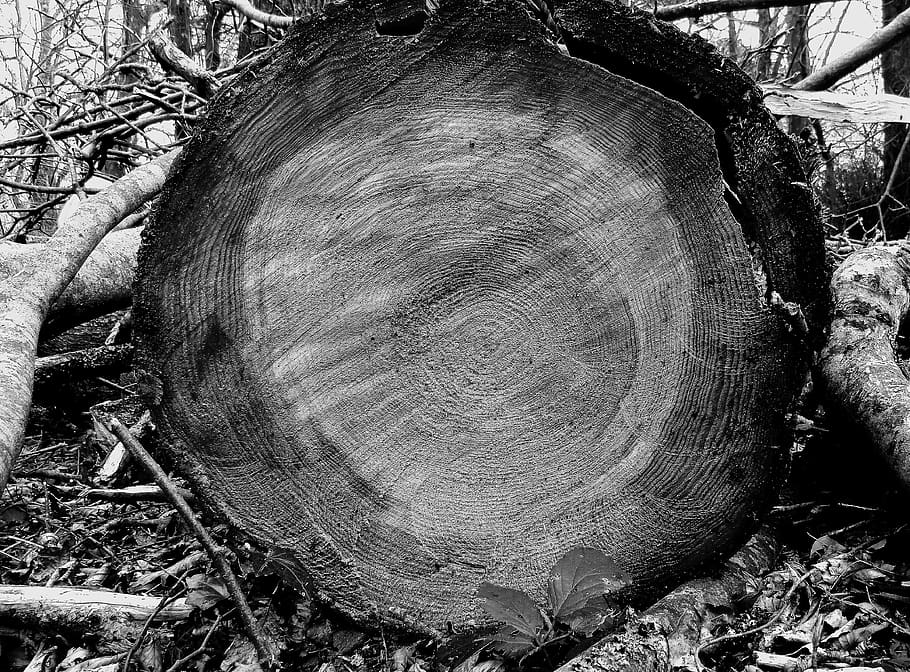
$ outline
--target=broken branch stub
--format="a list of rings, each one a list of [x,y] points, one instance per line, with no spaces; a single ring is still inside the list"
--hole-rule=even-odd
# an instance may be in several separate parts
[[[741,544],[773,496],[787,452],[784,413],[800,385],[802,351],[756,285],[743,229],[727,207],[713,128],[689,110],[653,90],[560,51],[519,3],[453,0],[428,19],[418,36],[378,35],[374,11],[357,1],[332,9],[279,46],[269,64],[221,91],[170,179],[140,253],[135,310],[138,367],[156,422],[205,500],[238,528],[269,546],[276,564],[356,619],[379,617],[431,633],[479,620],[475,590],[484,581],[524,590],[542,602],[549,569],[571,547],[598,546],[632,576],[639,592],[653,592]],[[768,251],[767,278],[783,278],[796,265],[774,237],[755,241]],[[777,197],[775,180],[749,181],[742,182],[761,203],[751,214],[760,220]],[[786,185],[803,178],[787,141],[773,135]],[[755,143],[779,132],[772,122],[754,132]]]

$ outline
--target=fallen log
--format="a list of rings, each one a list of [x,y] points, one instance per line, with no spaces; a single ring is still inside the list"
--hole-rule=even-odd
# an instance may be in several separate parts
[[[103,346],[42,357],[36,359],[34,385],[36,390],[42,386],[47,387],[90,376],[102,376],[122,373],[129,369],[132,360],[133,346],[125,343],[124,345]]]
[[[154,613],[153,623],[179,622],[188,619],[193,609],[182,597],[170,601],[156,613],[161,601],[161,597],[139,596],[79,587],[53,587],[0,585],[0,623],[38,629],[44,632],[64,632],[78,634],[95,643],[101,653],[128,647],[138,632]]]
[[[177,153],[175,150],[128,174],[101,192],[84,201],[69,218],[62,222],[47,243],[24,250],[15,268],[0,268],[0,374],[0,492],[4,489],[15,461],[20,451],[31,400],[35,357],[40,332],[52,305],[59,299],[105,235],[123,219],[158,192]]]
[[[910,382],[897,362],[896,343],[898,333],[910,307],[910,244],[900,243],[869,247],[853,253],[836,269],[831,282],[834,310],[828,341],[819,358],[819,368],[827,402],[843,417],[858,425],[868,439],[869,443],[903,486],[910,489]]]
[[[135,503],[148,501],[163,502],[170,501],[158,485],[134,485],[120,488],[91,488],[80,492],[81,496],[91,500],[109,501],[119,503]],[[194,499],[193,493],[183,488],[176,489],[188,503],[192,503]]]
[[[142,228],[134,228],[113,232],[103,238],[62,294],[52,305],[42,331],[42,338],[50,338],[73,326],[105,314],[128,307],[131,301],[131,289],[136,266],[136,259]],[[0,240],[0,277],[14,277],[45,252],[43,247],[52,243],[39,243],[19,244]]]
[[[754,82],[702,42],[637,11],[583,0],[555,4],[552,12],[570,55],[551,41],[545,27],[517,3],[451,0],[432,16],[396,22],[396,36],[386,35],[372,7],[357,1],[327,9],[327,17],[299,27],[256,71],[242,76],[216,97],[163,192],[140,255],[134,310],[137,375],[169,450],[207,504],[243,533],[265,544],[275,565],[355,620],[383,620],[433,634],[482,621],[474,593],[482,580],[517,587],[540,599],[554,561],[572,547],[597,545],[633,577],[635,595],[653,595],[726,556],[748,537],[773,500],[788,453],[787,412],[804,378],[807,343],[769,303],[776,291],[809,326],[809,344],[818,340],[826,314],[824,254],[818,214],[792,143],[779,131]]]
[[[100,347],[107,344],[111,334],[115,332],[122,321],[129,311],[115,311],[80,323],[58,334],[45,338],[43,332],[39,341],[37,354],[39,358]],[[119,343],[123,345],[125,339],[120,339]]]
[[[738,603],[756,588],[762,576],[772,569],[778,545],[770,531],[766,529],[755,535],[712,576],[702,577],[683,584],[649,608],[625,627],[623,632],[611,634],[559,668],[558,672],[669,672],[676,669],[700,669],[702,664],[695,659],[699,646],[705,644],[704,637],[718,616],[736,612]]]

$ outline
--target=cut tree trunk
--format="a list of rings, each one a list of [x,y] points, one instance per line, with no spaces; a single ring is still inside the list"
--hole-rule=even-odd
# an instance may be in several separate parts
[[[752,533],[781,480],[789,443],[785,415],[803,381],[806,344],[770,306],[771,291],[802,306],[815,340],[826,311],[822,237],[818,215],[793,147],[761,104],[761,93],[747,77],[703,42],[643,14],[607,3],[563,2],[552,12],[569,56],[519,3],[449,0],[428,20],[396,21],[420,35],[384,35],[373,10],[356,0],[299,29],[276,49],[269,63],[220,93],[169,180],[140,256],[134,312],[139,375],[156,423],[205,501],[242,532],[268,545],[274,564],[355,619],[380,618],[433,634],[481,621],[474,594],[482,580],[524,589],[541,599],[553,562],[573,546],[599,546],[634,578],[634,595],[653,594],[732,551]]]

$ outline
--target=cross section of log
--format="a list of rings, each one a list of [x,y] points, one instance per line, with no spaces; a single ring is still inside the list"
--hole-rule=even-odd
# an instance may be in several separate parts
[[[787,453],[785,414],[800,383],[804,348],[767,305],[771,289],[805,305],[821,298],[821,233],[792,148],[757,101],[704,118],[664,95],[559,49],[541,24],[516,3],[451,0],[414,35],[379,35],[374,10],[354,1],[297,30],[266,65],[220,93],[169,182],[140,254],[135,311],[140,375],[157,424],[206,502],[242,531],[268,545],[275,563],[355,619],[381,618],[433,633],[479,621],[474,590],[483,580],[520,588],[541,599],[553,562],[573,546],[599,546],[633,576],[638,592],[653,592],[741,544],[773,497]],[[642,39],[671,42],[698,67],[707,56],[702,43],[654,29]],[[717,144],[727,124],[731,140],[724,145],[740,221],[727,204]],[[706,89],[714,76],[728,94],[732,75],[717,68],[685,90]],[[641,30],[642,17],[627,12],[611,30]],[[576,37],[584,4],[568,15]]]

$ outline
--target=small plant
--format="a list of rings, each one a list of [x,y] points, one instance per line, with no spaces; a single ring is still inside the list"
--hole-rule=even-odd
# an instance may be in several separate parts
[[[496,650],[508,656],[526,658],[555,643],[571,638],[589,637],[598,630],[611,624],[618,611],[611,597],[620,589],[630,584],[630,579],[613,561],[596,548],[580,547],[570,551],[558,561],[551,571],[548,579],[547,608],[540,607],[526,592],[484,582],[479,586],[477,595],[484,600],[483,608],[494,619],[505,624],[500,630],[485,640]]]

